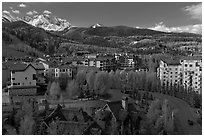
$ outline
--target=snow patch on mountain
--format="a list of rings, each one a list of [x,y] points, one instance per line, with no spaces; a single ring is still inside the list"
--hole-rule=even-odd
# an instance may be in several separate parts
[[[36,15],[29,21],[26,23],[33,25],[33,26],[42,28],[46,30],[53,31],[62,31],[66,28],[72,27],[71,26],[71,24],[64,19],[59,18],[50,16],[51,15],[44,14],[42,15]]]
[[[37,27],[42,28],[49,31],[62,31],[67,28],[71,27],[71,25],[67,20],[59,18],[55,16],[53,16],[46,14],[32,16],[18,17],[13,16],[11,13],[8,12],[4,13],[3,11],[2,18],[2,22],[13,22],[18,21],[20,20],[25,22],[33,26]]]

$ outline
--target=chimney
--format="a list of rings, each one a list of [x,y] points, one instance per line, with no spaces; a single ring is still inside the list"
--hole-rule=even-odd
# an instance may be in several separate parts
[[[122,100],[122,107],[124,110],[128,110],[128,97],[123,97]]]

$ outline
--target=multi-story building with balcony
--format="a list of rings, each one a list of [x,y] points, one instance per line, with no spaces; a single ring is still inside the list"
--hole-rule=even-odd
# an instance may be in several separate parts
[[[165,86],[166,86],[168,83],[170,87],[170,84],[174,85],[174,84],[178,85],[179,84],[184,86],[184,88],[189,89],[189,88],[194,91],[198,93],[202,92],[201,91],[202,83],[202,61],[201,56],[190,56],[186,57],[183,57],[177,60],[170,59],[166,59],[160,60],[160,62],[159,66],[157,70],[157,75],[160,79],[161,80],[161,84]]]
[[[201,91],[202,83],[202,57],[200,56],[192,56],[190,57],[184,57],[180,59],[181,66],[182,70],[182,84],[187,88],[191,88],[197,92]]]

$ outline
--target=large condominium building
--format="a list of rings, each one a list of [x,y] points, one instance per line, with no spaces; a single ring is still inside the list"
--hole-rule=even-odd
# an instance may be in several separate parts
[[[162,85],[173,84],[179,84],[180,80],[181,70],[181,65],[179,61],[173,60],[161,60],[159,66],[157,73],[158,71],[158,75],[161,81]]]
[[[189,57],[184,57],[180,59],[181,66],[182,72],[182,83],[186,88],[190,88],[189,87],[193,89],[197,92],[200,92],[201,91],[202,83],[202,57],[200,56],[193,56]]]
[[[172,84],[172,85],[177,84],[183,85],[184,87],[189,89],[190,88],[195,91],[195,92],[200,93],[202,85],[201,82],[202,82],[201,78],[202,72],[202,61],[201,56],[190,56],[188,57],[183,57],[179,59],[175,60],[171,59],[164,59],[160,60],[160,62],[159,66],[157,70],[158,77],[160,78],[161,82],[163,85]]]

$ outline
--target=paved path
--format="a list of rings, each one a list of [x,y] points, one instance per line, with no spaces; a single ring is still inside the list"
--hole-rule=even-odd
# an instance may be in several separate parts
[[[193,113],[190,107],[186,102],[182,100],[171,96],[158,93],[153,93],[153,96],[157,98],[164,99],[168,99],[171,105],[173,105],[174,108],[177,109],[176,116],[177,117],[179,121],[179,126],[177,126],[181,128],[177,129],[182,133],[186,135],[201,135],[202,133],[202,129],[200,125],[199,125],[194,117]],[[194,121],[194,124],[192,126],[188,124],[187,120],[189,120],[187,119]]]

